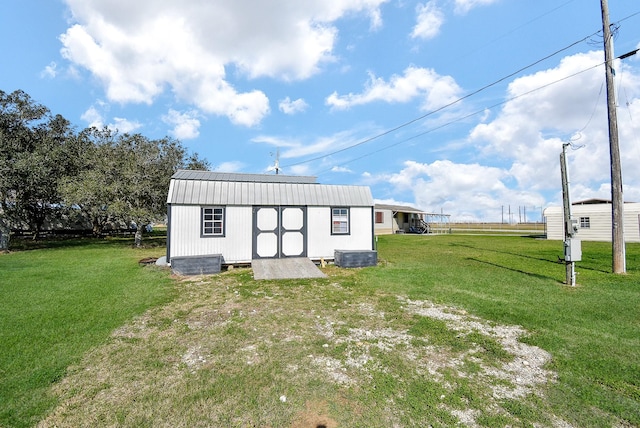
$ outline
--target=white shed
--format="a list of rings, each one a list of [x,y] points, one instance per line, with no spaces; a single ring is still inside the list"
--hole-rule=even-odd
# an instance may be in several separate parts
[[[571,204],[572,217],[577,221],[578,230],[577,238],[584,241],[612,241],[612,208],[610,202],[601,200],[587,200]],[[640,242],[640,203],[624,203],[624,236],[626,242]],[[549,207],[544,210],[547,240],[564,240],[564,234],[563,207]]]
[[[373,212],[373,199],[369,188],[365,186],[325,185],[316,183],[316,177],[251,174],[220,173],[200,171],[178,171],[171,179],[168,195],[167,263],[172,264],[172,260],[189,258],[200,264],[202,258],[218,255],[222,264],[243,264],[262,258],[305,257],[316,260],[323,258],[333,260],[335,250],[374,251]]]

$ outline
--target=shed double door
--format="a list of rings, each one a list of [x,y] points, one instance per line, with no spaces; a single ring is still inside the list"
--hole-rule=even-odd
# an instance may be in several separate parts
[[[254,206],[253,211],[253,259],[266,258],[307,257],[307,218],[306,207],[292,206]]]

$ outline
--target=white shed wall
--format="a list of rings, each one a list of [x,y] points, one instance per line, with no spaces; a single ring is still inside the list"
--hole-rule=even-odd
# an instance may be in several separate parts
[[[170,216],[171,237],[169,257],[203,255],[220,254],[224,256],[223,262],[250,262],[252,257],[252,207],[227,206],[225,210],[226,223],[224,237],[201,237],[201,206],[172,205]]]
[[[333,259],[335,250],[372,250],[373,242],[372,230],[373,230],[372,207],[350,207],[350,235],[331,235],[331,211],[330,207],[308,207],[307,213],[308,223],[308,233],[307,237],[308,249],[308,257],[313,259],[326,258]]]
[[[593,204],[591,205],[574,205],[571,209],[573,218],[577,219],[579,227],[580,217],[589,217],[590,228],[578,228],[577,238],[586,241],[611,241],[611,205],[607,204]],[[624,234],[626,242],[640,242],[640,203],[626,203],[624,209]],[[564,240],[564,227],[563,212],[561,207],[548,207],[544,212],[547,224],[547,239],[556,240]]]
[[[226,220],[224,237],[201,237],[201,207],[190,205],[170,205],[170,230],[169,257],[223,254],[223,263],[248,263],[252,260],[253,230],[253,206],[227,206],[225,212]],[[307,207],[307,257],[314,259],[324,258],[333,259],[335,250],[373,250],[372,233],[373,228],[372,207],[350,207],[350,235],[331,235],[331,207]]]

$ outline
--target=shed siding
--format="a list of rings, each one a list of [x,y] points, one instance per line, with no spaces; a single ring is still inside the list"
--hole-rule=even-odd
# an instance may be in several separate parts
[[[331,207],[309,207],[307,212],[308,224],[308,257],[313,259],[326,258],[333,259],[335,250],[373,250],[372,235],[373,222],[371,207],[350,207],[350,235],[331,235]]]
[[[589,217],[590,223],[590,228],[578,228],[577,238],[586,241],[611,241],[611,204],[592,204],[590,205],[576,205],[572,206],[572,216],[579,221],[581,217]],[[640,242],[640,203],[626,203],[624,209],[624,234],[626,242]],[[547,239],[554,240],[564,240],[564,227],[563,212],[561,207],[548,207],[544,212],[547,224]]]
[[[227,206],[225,210],[226,221],[224,237],[201,237],[201,206],[175,206],[171,205],[171,233],[172,237],[169,258],[179,256],[189,256],[215,254],[223,254],[225,263],[250,262],[252,253],[252,207]]]

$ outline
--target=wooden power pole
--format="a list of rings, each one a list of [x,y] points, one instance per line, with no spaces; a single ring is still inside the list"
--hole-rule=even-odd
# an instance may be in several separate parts
[[[608,0],[601,0],[605,58],[607,100],[610,150],[611,172],[612,214],[612,273],[625,273],[626,269],[623,212],[624,214],[624,205],[619,144],[618,137],[617,114],[614,83],[613,52],[612,36],[609,19]]]

